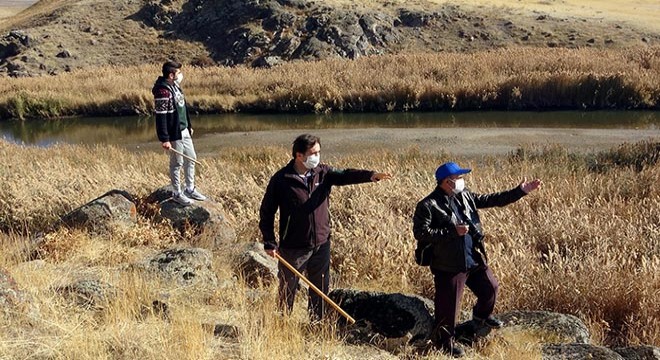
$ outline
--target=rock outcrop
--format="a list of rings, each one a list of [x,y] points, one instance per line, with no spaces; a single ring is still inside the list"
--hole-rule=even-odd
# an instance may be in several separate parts
[[[19,289],[14,279],[9,273],[2,269],[0,269],[0,314],[8,314],[14,311],[26,302],[26,297],[24,292]]]
[[[556,17],[532,11],[519,13],[514,9],[477,7],[456,3],[437,4],[432,2],[410,6],[394,2],[358,2],[352,3],[294,0],[227,0],[217,1],[195,0],[124,0],[109,2],[76,1],[74,6],[63,6],[50,14],[37,13],[17,24],[19,29],[0,35],[0,73],[15,77],[42,74],[56,74],[87,66],[114,65],[137,65],[168,56],[175,46],[178,61],[198,66],[246,64],[263,67],[275,66],[284,61],[332,58],[336,57],[355,58],[362,56],[407,52],[472,51],[514,46],[555,47],[601,47],[605,48],[655,45],[660,42],[660,35],[643,29],[619,26],[599,20],[574,17]]]
[[[218,280],[212,268],[212,256],[211,252],[205,249],[197,248],[181,248],[179,249],[169,249],[161,252],[152,257],[138,267],[147,269],[153,271],[164,278],[173,280],[185,285],[217,286]]]
[[[245,248],[237,257],[236,263],[239,271],[247,283],[252,286],[257,286],[260,284],[268,285],[277,279],[278,265],[277,260],[267,255],[261,243],[253,243],[246,246]]]
[[[418,296],[401,294],[397,293],[393,294],[344,289],[335,289],[330,292],[329,297],[335,301],[339,306],[356,320],[356,324],[349,330],[349,340],[356,343],[369,343],[379,338],[384,339],[399,339],[402,344],[426,340],[430,337],[433,324],[433,317],[431,312],[434,304],[429,300]]]
[[[95,232],[101,232],[105,231],[114,224],[120,223],[129,226],[134,225],[137,221],[137,211],[133,196],[127,192],[122,190],[111,190],[103,195],[72,211],[62,217],[61,222],[66,225],[72,227],[82,227]]]
[[[660,360],[660,348],[652,346],[634,346],[630,347],[624,347],[612,349],[627,360]]]
[[[603,360],[625,360],[622,356],[612,350],[605,347],[586,344],[571,343],[567,344],[552,344],[544,345],[542,351],[542,358],[545,360],[580,360],[584,359]]]
[[[116,296],[116,290],[112,285],[102,281],[93,279],[83,279],[66,285],[58,287],[55,290],[63,296],[77,305],[87,309],[102,309],[107,306],[110,301]]]
[[[510,327],[516,326],[527,329],[544,331],[560,337],[564,342],[590,344],[590,333],[585,323],[577,317],[571,315],[544,311],[511,311],[505,313],[499,314],[498,318],[505,323],[505,326]]]
[[[158,189],[148,196],[145,201],[147,203],[157,207],[156,220],[166,219],[171,222],[172,226],[184,234],[190,233],[192,235],[210,237],[215,245],[219,245],[223,243],[233,242],[236,237],[234,230],[229,223],[227,214],[222,209],[220,205],[209,199],[203,202],[194,202],[194,204],[187,206],[183,206],[177,203],[172,200],[172,187],[169,185]]]

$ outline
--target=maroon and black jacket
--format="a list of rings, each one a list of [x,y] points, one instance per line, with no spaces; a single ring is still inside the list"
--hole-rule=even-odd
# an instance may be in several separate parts
[[[181,131],[179,121],[177,109],[174,96],[175,91],[174,87],[179,85],[169,83],[166,78],[159,76],[152,89],[152,93],[155,101],[155,115],[157,136],[160,142],[164,142],[177,141],[182,139]],[[191,121],[186,106],[186,116],[188,123],[188,130],[192,133]],[[182,92],[181,88],[177,89]]]
[[[293,159],[288,164],[273,175],[267,187],[260,209],[260,218],[259,227],[262,233],[265,249],[276,249],[278,245],[274,231],[274,222],[276,211],[280,210],[279,233],[279,247],[286,248],[312,248],[327,242],[330,236],[329,196],[333,185],[338,186],[370,182],[374,172],[366,170],[344,169],[334,169],[326,164],[321,164],[312,170],[313,174],[306,187],[303,179],[295,172]]]

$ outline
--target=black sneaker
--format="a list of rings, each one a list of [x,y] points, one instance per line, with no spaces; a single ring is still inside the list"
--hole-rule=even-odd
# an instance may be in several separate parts
[[[454,358],[460,358],[464,356],[465,356],[465,352],[463,348],[459,345],[455,343],[454,342],[453,346],[442,346],[438,349],[445,354],[453,357]]]
[[[495,329],[499,329],[503,327],[503,322],[493,316],[490,316],[485,319],[479,318],[475,316],[474,315],[473,319],[476,323],[485,325],[491,328]]]

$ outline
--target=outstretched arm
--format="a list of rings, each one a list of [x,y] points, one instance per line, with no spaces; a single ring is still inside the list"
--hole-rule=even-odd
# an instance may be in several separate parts
[[[377,182],[390,179],[392,175],[388,173],[380,173],[368,170],[350,169],[342,169],[330,168],[327,177],[327,181],[332,185],[340,186],[372,182]]]
[[[501,207],[512,203],[520,199],[529,193],[539,188],[543,184],[539,178],[529,182],[525,178],[519,185],[511,190],[488,194],[472,194],[477,208]]]

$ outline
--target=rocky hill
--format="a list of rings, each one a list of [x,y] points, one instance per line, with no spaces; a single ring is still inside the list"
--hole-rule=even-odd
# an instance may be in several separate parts
[[[651,29],[638,28],[593,18],[570,16],[559,17],[535,11],[522,12],[503,7],[477,7],[451,3],[376,1],[357,2],[290,0],[127,0],[105,1],[71,0],[42,0],[22,13],[0,24],[0,75],[25,76],[57,73],[83,67],[103,65],[123,66],[162,61],[171,58],[201,66],[218,64],[231,65],[271,66],[280,62],[299,59],[308,60],[336,57],[356,58],[369,55],[408,52],[471,51],[514,46],[556,47],[594,47],[613,48],[647,46],[660,43],[660,34]]]

